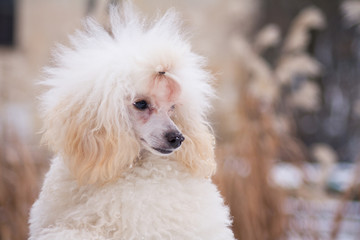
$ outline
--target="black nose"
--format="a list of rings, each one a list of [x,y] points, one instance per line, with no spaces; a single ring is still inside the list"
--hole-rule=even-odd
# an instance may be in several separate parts
[[[166,133],[165,137],[167,140],[170,146],[174,148],[178,148],[184,140],[185,139],[181,133],[177,131],[172,131],[174,132],[170,132]]]

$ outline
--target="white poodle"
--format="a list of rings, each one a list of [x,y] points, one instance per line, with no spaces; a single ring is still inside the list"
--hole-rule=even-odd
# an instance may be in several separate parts
[[[123,5],[121,13],[114,6],[110,11],[111,31],[107,30],[90,19],[86,23],[86,30],[71,37],[72,48],[61,47],[55,55],[55,65],[46,69],[46,78],[43,83],[50,89],[42,96],[44,120],[45,124],[43,139],[57,155],[52,161],[39,197],[32,208],[30,216],[30,240],[111,239],[148,239],[221,240],[234,239],[228,209],[210,178],[216,167],[214,159],[214,138],[205,116],[209,108],[209,98],[214,94],[209,82],[213,78],[204,68],[204,59],[192,52],[189,44],[181,33],[178,18],[174,12],[170,11],[149,25],[134,12],[130,3]]]

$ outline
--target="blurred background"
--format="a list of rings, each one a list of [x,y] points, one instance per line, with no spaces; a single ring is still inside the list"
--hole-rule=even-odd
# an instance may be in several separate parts
[[[218,170],[213,179],[231,210],[234,232],[238,240],[297,239],[360,239],[360,98],[360,1],[351,0],[153,0],[134,0],[135,5],[147,16],[153,17],[171,7],[175,7],[181,14],[187,28],[192,34],[193,50],[209,58],[209,67],[216,77],[215,85],[219,98],[215,101],[211,119],[216,133]],[[37,97],[42,91],[35,83],[41,78],[42,67],[50,63],[51,52],[56,43],[68,44],[68,35],[80,28],[83,19],[89,16],[106,25],[108,5],[122,0],[0,0],[0,240],[18,240],[27,239],[28,228],[27,221],[29,208],[36,198],[48,166],[51,153],[39,144],[41,123],[37,109]]]

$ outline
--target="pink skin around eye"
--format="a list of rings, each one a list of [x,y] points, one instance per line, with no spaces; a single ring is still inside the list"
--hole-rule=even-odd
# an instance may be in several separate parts
[[[139,117],[141,122],[144,124],[148,121],[152,114],[157,112],[157,109],[151,106],[150,105],[149,109],[146,109],[142,114],[141,113]]]
[[[160,112],[166,112],[166,114],[171,115],[172,107],[177,100],[180,94],[180,87],[178,83],[172,79],[162,75],[158,75],[150,81],[148,89],[150,90],[146,94],[147,98],[145,99],[149,104],[148,108],[142,111],[137,111],[136,114],[138,121],[142,123],[142,124],[146,124],[149,120],[153,114],[157,114]]]
[[[178,83],[174,80],[165,76],[161,75],[158,75],[150,82],[149,87],[150,91],[149,94],[152,98],[156,100],[155,104],[159,106],[160,105],[166,105],[173,102],[177,102],[176,101],[180,94],[180,87]]]

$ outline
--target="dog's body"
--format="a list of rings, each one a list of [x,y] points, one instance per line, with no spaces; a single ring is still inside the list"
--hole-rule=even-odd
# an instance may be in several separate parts
[[[69,172],[60,159],[55,159],[46,179],[40,198],[33,208],[32,213],[32,239],[85,239],[127,239],[157,239],[201,239],[212,240],[233,239],[233,234],[228,227],[231,223],[228,218],[228,210],[223,205],[222,200],[214,185],[206,179],[192,177],[179,163],[160,158],[150,158],[134,168],[124,178],[102,187],[86,186],[79,187],[72,178]]]
[[[127,5],[122,16],[114,9],[110,12],[112,28],[111,35],[94,22],[88,22],[87,32],[80,32],[72,41],[74,49],[63,48],[56,56],[57,66],[47,69],[48,76],[43,83],[51,88],[42,98],[45,123],[44,139],[58,155],[53,160],[38,200],[31,209],[30,224],[30,240],[49,239],[184,239],[229,240],[234,238],[230,228],[231,222],[228,209],[223,203],[219,193],[210,180],[215,168],[213,149],[214,140],[205,117],[212,91],[208,82],[212,76],[203,69],[203,59],[192,53],[189,46],[179,34],[177,21],[174,13],[168,13],[152,25],[145,27],[143,22],[135,14],[132,7]]]

